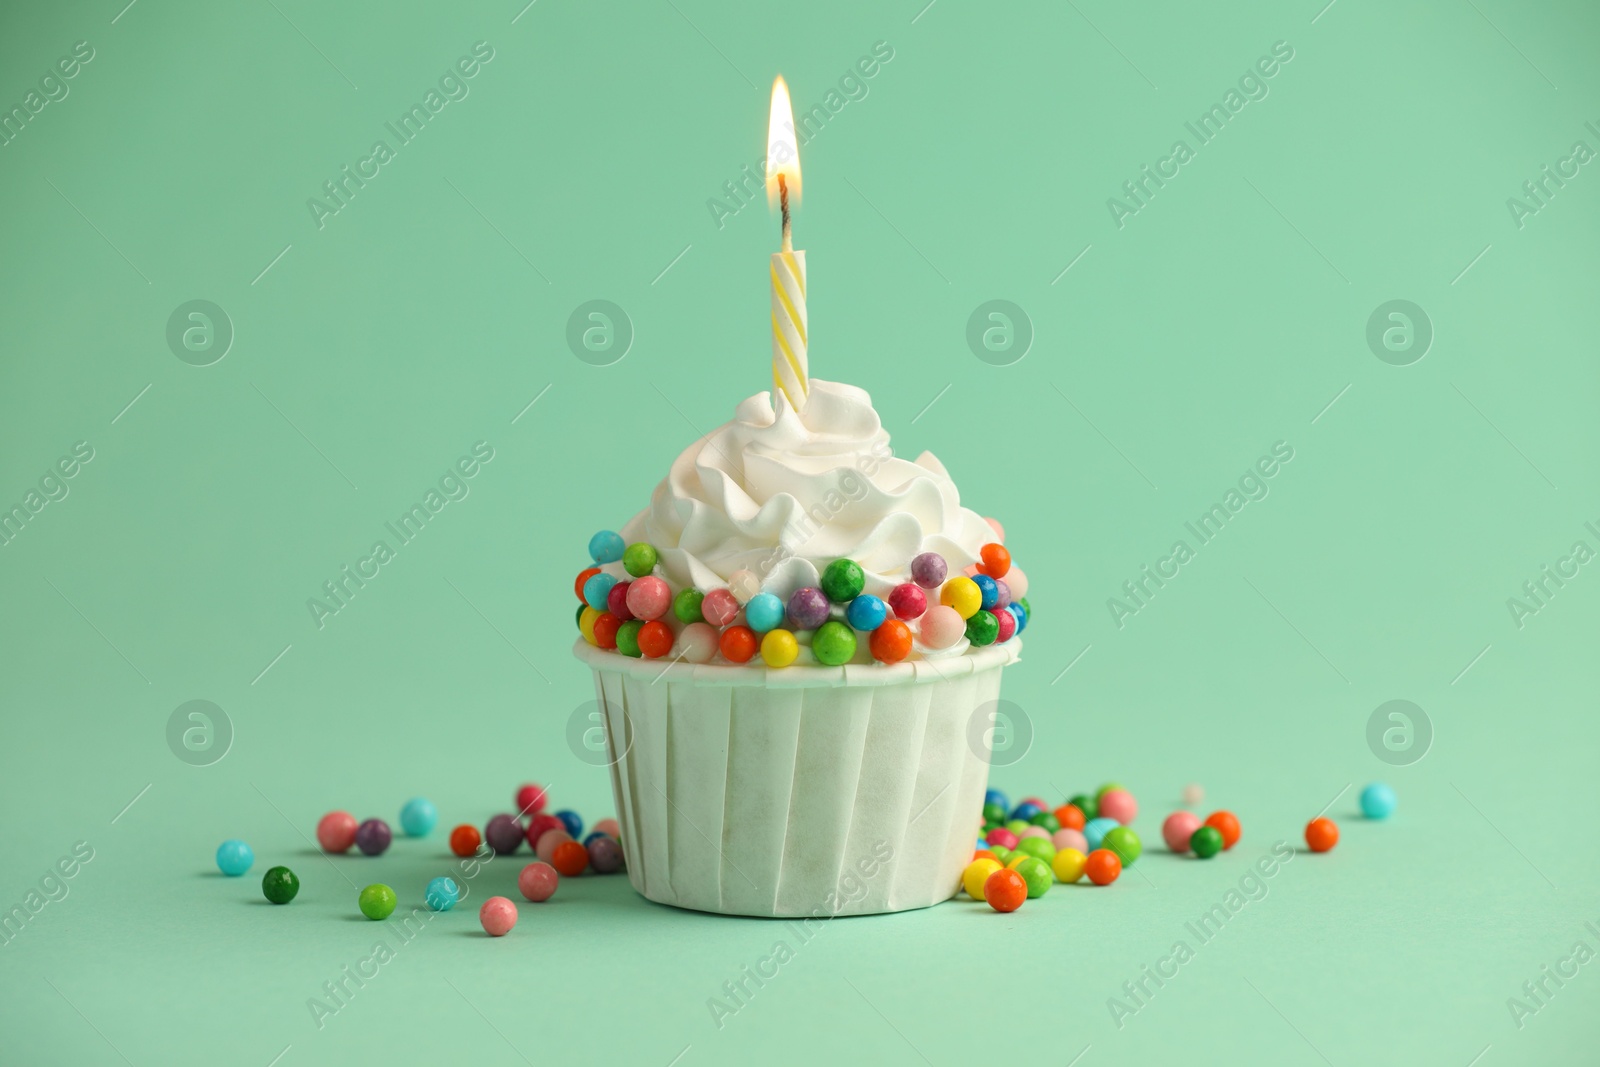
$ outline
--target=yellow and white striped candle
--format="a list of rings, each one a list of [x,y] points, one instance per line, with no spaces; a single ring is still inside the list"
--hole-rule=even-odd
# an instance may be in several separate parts
[[[788,250],[771,255],[771,272],[773,355],[773,376],[776,389],[783,393],[796,413],[803,412],[809,393],[807,346],[806,275],[805,252]]]

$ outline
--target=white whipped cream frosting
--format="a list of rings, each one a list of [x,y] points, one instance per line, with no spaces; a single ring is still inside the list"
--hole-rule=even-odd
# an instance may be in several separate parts
[[[911,559],[928,550],[943,555],[953,578],[977,560],[982,545],[995,539],[993,530],[979,514],[961,506],[958,489],[940,462],[926,451],[910,462],[893,456],[886,433],[866,391],[852,386],[813,379],[805,412],[797,414],[785,399],[764,391],[740,403],[733,420],[683,450],[645,508],[621,532],[626,542],[648,542],[657,548],[662,572],[675,589],[692,586],[703,591],[725,585],[735,572],[748,569],[760,579],[764,590],[786,600],[796,588],[818,584],[820,571],[837,558],[853,558],[866,572],[866,591],[884,598],[895,585],[908,580]]]

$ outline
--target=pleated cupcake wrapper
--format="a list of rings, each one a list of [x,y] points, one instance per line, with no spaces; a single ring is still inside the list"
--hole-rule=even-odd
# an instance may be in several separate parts
[[[652,901],[714,913],[776,917],[870,914],[927,907],[952,897],[973,847],[988,771],[987,729],[973,730],[974,711],[999,697],[1002,668],[1019,657],[1019,640],[947,660],[898,664],[784,668],[697,666],[635,660],[579,642],[574,652],[591,666],[607,726],[610,767],[630,881]]]

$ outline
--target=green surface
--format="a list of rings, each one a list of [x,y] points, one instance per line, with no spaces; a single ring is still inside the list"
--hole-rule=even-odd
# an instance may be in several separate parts
[[[1580,3],[992,4],[711,3],[210,4],[113,0],[92,4],[6,4],[0,18],[0,107],[12,108],[81,40],[94,53],[0,152],[0,503],[20,503],[63,456],[72,474],[0,554],[0,907],[23,903],[58,862],[75,873],[0,951],[0,1058],[9,1063],[977,1063],[1012,1054],[1054,1063],[1579,1064],[1596,1059],[1600,964],[1589,962],[1519,1028],[1506,1004],[1581,941],[1600,951],[1600,854],[1592,847],[1600,500],[1595,353],[1600,173],[1576,159],[1600,149],[1600,11]],[[875,71],[806,146],[796,242],[809,253],[813,372],[868,388],[902,455],[934,450],[980,512],[1001,517],[1038,609],[1005,692],[1033,725],[1032,751],[994,772],[997,785],[1054,802],[1115,776],[1137,795],[1146,842],[1191,780],[1242,819],[1242,843],[1205,864],[1152,849],[1112,887],[1062,886],[1005,918],[972,903],[825,925],[804,943],[784,925],[679,912],[642,902],[622,877],[582,879],[491,941],[475,925],[483,895],[514,892],[517,859],[488,864],[462,906],[397,937],[429,878],[454,871],[444,833],[504,809],[529,778],[592,820],[612,812],[606,776],[568,751],[568,712],[593,692],[574,660],[572,582],[589,536],[640,509],[675,453],[769,381],[767,262],[778,228],[762,202],[706,206],[763,151],[769,79],[781,69],[805,110],[882,42]],[[326,809],[392,818],[418,793],[439,804],[440,828],[377,859],[316,857],[309,836]],[[466,56],[452,99],[320,226],[307,204]],[[1339,848],[1290,860],[1205,944],[1185,931],[1334,797]],[[433,487],[454,498],[337,612],[306,607]],[[1387,700],[1414,701],[1432,725],[1426,758],[1390,767],[1368,747],[1367,719]],[[225,759],[195,767],[169,750],[168,719],[195,699],[221,706],[233,733]],[[227,355],[168,348],[169,318],[193,299],[220,305],[232,326]],[[568,349],[568,316],[588,300],[610,300],[621,361]],[[973,309],[998,298],[1024,309],[1008,326],[1028,355],[968,348]],[[1184,941],[1174,977],[1119,1028],[1107,1003]],[[706,1003],[789,942],[776,976],[718,1028]],[[307,1003],[349,966],[378,974],[319,1028]],[[1432,337],[1419,362],[1400,321],[1368,319],[1394,299],[1424,308]],[[356,888],[380,879],[400,891],[402,910],[384,925],[359,917]],[[1356,818],[1358,789],[1380,777],[1398,789],[1399,811],[1383,825]],[[1240,111],[1205,144],[1187,130],[1244,77]],[[229,836],[252,843],[253,874],[224,880],[211,857]],[[267,905],[259,873],[282,862],[302,878],[293,904]],[[1186,530],[1234,488],[1239,513],[1203,544]],[[1147,166],[1172,174],[1142,206],[1107,207]],[[1570,175],[1539,204],[1521,190],[1548,165]],[[1548,566],[1570,576],[1535,603],[1521,591]],[[1003,345],[1008,324],[980,317],[970,334]],[[1026,1019],[1039,1041],[1007,1045]]]

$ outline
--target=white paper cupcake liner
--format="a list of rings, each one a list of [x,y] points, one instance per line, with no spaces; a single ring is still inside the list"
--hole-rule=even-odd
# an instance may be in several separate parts
[[[607,727],[608,754],[629,879],[640,894],[660,903],[714,913],[770,917],[870,914],[923,908],[951,898],[974,846],[988,769],[988,730],[973,727],[974,712],[998,698],[1002,668],[1018,659],[1021,642],[1015,639],[958,658],[885,665],[761,667],[703,666],[634,659],[578,642],[574,653],[591,667]]]

